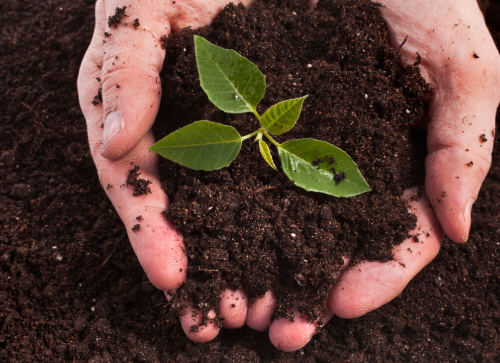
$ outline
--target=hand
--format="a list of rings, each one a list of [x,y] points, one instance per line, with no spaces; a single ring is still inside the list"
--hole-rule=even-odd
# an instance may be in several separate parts
[[[158,155],[147,150],[155,141],[151,129],[159,107],[161,95],[160,72],[166,52],[161,45],[161,37],[188,26],[195,28],[209,24],[229,0],[195,0],[142,2],[138,0],[98,0],[96,4],[96,19],[93,37],[82,63],[78,79],[78,88],[80,104],[86,119],[90,149],[102,185],[127,229],[128,237],[140,263],[152,284],[163,291],[173,291],[185,281],[187,269],[187,258],[183,250],[183,240],[181,234],[163,217],[162,212],[169,207],[169,202],[158,176]],[[133,197],[133,187],[124,184],[129,171],[133,168],[132,164],[139,166],[140,178],[152,181],[149,186],[151,193]],[[205,341],[211,339],[214,330],[207,329],[208,334],[190,334],[194,341]],[[109,18],[118,14],[117,9],[125,9],[123,18],[119,15],[114,23],[108,24]],[[140,224],[140,230],[133,232],[132,227]],[[243,5],[249,5],[253,0],[244,0]]]
[[[404,63],[415,63],[418,52],[422,58],[420,66],[422,74],[435,90],[429,113],[431,121],[428,127],[428,156],[426,160],[426,193],[432,208],[424,198],[410,203],[418,219],[419,244],[409,240],[394,248],[395,260],[387,263],[366,262],[344,272],[330,292],[327,307],[334,314],[344,318],[358,317],[383,305],[398,295],[413,277],[437,255],[443,235],[440,225],[448,236],[456,242],[465,242],[468,238],[471,220],[471,208],[490,166],[495,126],[495,114],[500,98],[500,57],[475,0],[458,0],[409,2],[400,0],[382,0],[381,13],[387,24],[392,46],[397,49],[407,39],[400,51]],[[295,350],[306,344],[315,332],[315,326],[302,321],[293,324],[281,318],[271,324],[270,337],[275,345],[285,350]],[[417,190],[405,190],[406,199]]]
[[[429,108],[428,143],[425,190],[445,234],[456,242],[465,242],[468,238],[471,221],[471,209],[490,166],[494,139],[496,110],[500,100],[500,56],[486,25],[476,0],[418,1],[384,0],[380,11],[386,21],[392,46],[397,49],[408,36],[407,40],[400,50],[404,63],[414,63],[418,51],[422,59],[420,67],[423,76],[434,89],[434,97]]]

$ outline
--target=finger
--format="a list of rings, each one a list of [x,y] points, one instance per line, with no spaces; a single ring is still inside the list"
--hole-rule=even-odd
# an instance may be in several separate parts
[[[318,321],[312,322],[308,319],[295,311],[293,322],[285,318],[278,318],[270,324],[269,333],[270,340],[278,349],[289,352],[297,350],[306,345],[317,331],[318,325]],[[276,300],[271,291],[268,291],[264,297],[254,303],[258,305],[250,307],[247,319],[247,325],[258,330],[263,330],[268,326],[275,306]],[[326,315],[322,322],[322,326],[330,320],[333,315],[328,306],[325,304]],[[347,266],[349,262],[349,258],[344,258],[344,264],[333,277],[337,279]]]
[[[274,311],[276,300],[274,293],[270,290],[262,297],[258,297],[252,302],[248,308],[248,311],[246,319],[246,325],[255,330],[262,331],[267,329],[271,324],[271,317]]]
[[[417,237],[418,243],[413,236],[407,239],[400,245],[394,247],[394,260],[384,263],[375,261],[361,263],[345,271],[340,278],[339,282],[333,287],[329,295],[328,305],[334,314],[343,318],[356,318],[387,303],[400,294],[413,277],[435,258],[439,250],[443,236],[442,231],[431,207],[425,197],[423,196],[416,200],[409,202],[410,209],[418,217],[417,227],[410,234]],[[406,189],[403,196],[407,200],[413,196],[417,196],[417,188]]]
[[[148,151],[148,147],[153,143],[154,139],[150,131],[143,139],[127,156],[117,161],[105,159],[98,152],[98,142],[91,148],[101,183],[126,228],[130,242],[140,263],[152,284],[163,290],[171,290],[179,287],[186,278],[187,266],[187,258],[184,252],[184,246],[182,236],[166,218],[163,213],[169,206],[169,201],[163,189],[158,173],[158,157],[155,153]],[[126,184],[128,174],[135,166],[139,166],[139,178],[152,183],[146,186],[151,191],[144,195],[134,196],[134,186]]]
[[[101,140],[101,154],[108,159],[118,159],[134,148],[152,126],[158,110],[161,96],[161,86],[159,75],[166,51],[161,46],[161,36],[170,34],[170,26],[164,5],[158,2],[141,2],[137,0],[128,1],[118,0],[104,2],[106,36],[104,33],[98,35],[104,42],[102,76],[102,89],[104,124]],[[115,16],[115,21],[110,20]]]
[[[436,87],[435,96],[429,111],[432,120],[428,127],[428,155],[426,159],[426,193],[446,234],[455,242],[465,242],[468,238],[471,221],[471,210],[491,164],[491,157],[494,141],[496,108],[500,99],[500,66],[494,66],[485,61],[481,63],[482,58],[476,60],[470,55],[470,60],[461,66],[462,72],[458,69],[450,75],[452,84],[445,87]],[[493,84],[487,80],[498,79]],[[482,55],[488,56],[485,50]]]
[[[249,301],[247,293],[241,289],[234,291],[227,289],[221,295],[220,309],[219,311],[222,318],[224,319],[222,325],[225,328],[232,329],[236,329],[242,327],[245,323],[247,315],[248,307],[248,301]]]
[[[198,310],[193,308],[191,302],[187,301],[182,303],[183,307],[183,311],[180,318],[182,328],[187,336],[193,341],[201,343],[207,342],[213,340],[218,334],[220,329],[215,322],[216,314],[212,309],[208,314],[208,320],[205,324],[201,325],[203,318],[202,313]]]
[[[290,321],[286,318],[280,317],[272,322],[269,329],[269,337],[272,344],[279,349],[286,352],[291,352],[299,349],[305,346],[311,339],[316,332],[317,332],[318,322],[310,322],[308,318],[295,311],[293,322]],[[328,310],[325,319],[325,323],[330,320],[332,313]]]

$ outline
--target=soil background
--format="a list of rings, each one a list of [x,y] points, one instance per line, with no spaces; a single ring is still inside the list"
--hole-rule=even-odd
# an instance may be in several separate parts
[[[212,342],[202,345],[189,342],[162,294],[148,282],[126,238],[125,230],[99,184],[88,148],[85,121],[79,109],[76,84],[79,65],[93,32],[94,1],[17,1],[1,2],[0,82],[0,231],[0,362],[57,362],[62,361],[121,362],[232,362],[433,361],[500,361],[500,206],[500,179],[499,148],[495,147],[492,167],[473,210],[473,223],[469,243],[460,246],[446,239],[438,257],[411,282],[401,295],[389,304],[361,318],[346,321],[334,317],[306,347],[294,353],[279,352],[268,341],[267,334],[244,328],[233,331],[225,330]],[[498,46],[500,42],[500,1],[482,5]]]

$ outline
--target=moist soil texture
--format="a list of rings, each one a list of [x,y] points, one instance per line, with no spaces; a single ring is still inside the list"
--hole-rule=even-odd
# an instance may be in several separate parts
[[[235,50],[256,64],[266,77],[267,90],[258,112],[262,113],[270,106],[284,100],[308,95],[296,126],[277,141],[312,138],[330,142],[344,150],[354,159],[373,191],[353,198],[336,198],[306,191],[293,185],[285,175],[272,169],[261,156],[257,143],[245,142],[238,158],[227,168],[214,172],[193,171],[166,161],[163,166],[164,185],[172,203],[166,215],[183,233],[189,261],[188,280],[175,296],[179,299],[189,297],[206,312],[213,308],[218,311],[219,295],[212,292],[243,287],[251,297],[262,295],[272,288],[278,300],[275,315],[288,315],[292,306],[312,319],[320,318],[333,277],[343,264],[342,256],[350,256],[353,263],[367,259],[389,260],[393,246],[402,242],[415,225],[415,219],[400,198],[404,187],[423,184],[425,148],[425,133],[417,133],[412,126],[423,116],[426,103],[432,93],[420,76],[417,65],[401,68],[398,54],[389,47],[384,23],[379,15],[378,6],[370,1],[324,1],[312,12],[303,0],[259,3],[248,10],[241,6],[229,5],[210,26],[195,32],[220,46]],[[192,30],[184,30],[167,44],[167,62],[164,68],[162,107],[156,125],[158,138],[196,120],[211,120],[234,126],[243,136],[259,128],[258,122],[253,114],[227,115],[211,104],[199,85]]]
[[[302,349],[291,354],[278,351],[270,343],[266,333],[249,329],[223,330],[214,341],[200,345],[187,340],[166,297],[148,282],[127,240],[126,232],[99,184],[87,142],[85,121],[79,109],[76,82],[79,65],[92,36],[94,21],[94,0],[12,1],[0,3],[2,27],[0,41],[0,171],[0,362],[221,362],[448,361],[500,361],[500,206],[500,150],[495,142],[492,166],[473,210],[473,219],[469,242],[460,246],[446,239],[437,258],[417,276],[394,301],[358,319],[346,320],[335,317]],[[254,11],[251,16],[235,7],[227,8],[213,26],[197,32],[225,48],[233,48],[257,64],[265,75],[268,87],[260,112],[283,99],[310,94],[296,128],[281,139],[311,136],[337,144],[353,157],[374,191],[345,201],[302,192],[258,159],[255,147],[250,141],[234,165],[220,172],[198,173],[165,162],[163,168],[177,169],[179,182],[165,179],[165,186],[175,205],[169,216],[184,232],[190,259],[190,285],[184,291],[200,286],[203,279],[217,288],[243,286],[256,295],[270,287],[281,290],[284,304],[315,293],[321,298],[321,275],[329,279],[341,254],[349,252],[357,259],[391,259],[390,247],[406,235],[414,220],[401,221],[401,202],[397,199],[404,187],[424,180],[419,158],[422,136],[408,127],[422,114],[428,91],[414,69],[397,69],[397,55],[388,49],[384,27],[374,7],[363,2],[322,5],[322,12],[309,12],[301,3],[292,1],[259,6],[266,22]],[[212,107],[199,88],[194,65],[191,31],[170,40],[164,79],[191,108],[172,107],[167,119],[164,109],[175,100],[164,97],[161,116],[169,122],[167,128],[155,130],[158,135],[201,118],[233,125],[243,134],[257,125],[249,115],[227,116]],[[500,43],[500,1],[483,4],[483,10],[498,47]],[[237,241],[228,226],[236,214],[253,222]],[[204,252],[225,271],[215,276],[198,271]],[[269,269],[254,271],[250,260],[257,246],[259,259],[268,261]],[[365,227],[376,234],[389,233],[372,244],[359,237]],[[301,254],[328,268],[325,272],[312,269],[296,257]],[[239,265],[220,257],[241,254],[247,248]],[[325,243],[334,240],[334,254],[325,253]],[[366,210],[378,210],[382,217],[374,221]],[[388,143],[379,151],[366,141],[371,137],[375,144]],[[176,68],[173,59],[184,61],[186,66]],[[252,235],[258,245],[245,245]],[[178,207],[189,202],[188,213]],[[348,122],[349,128],[339,128],[339,122]],[[355,224],[352,218],[353,210],[359,215]],[[209,252],[214,243],[219,252]]]

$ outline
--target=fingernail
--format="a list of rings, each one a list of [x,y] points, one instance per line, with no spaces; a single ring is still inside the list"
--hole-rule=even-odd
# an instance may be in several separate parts
[[[122,129],[123,125],[121,115],[116,111],[112,111],[107,114],[104,123],[103,133],[101,139],[102,144],[101,151],[102,152],[104,151],[109,143],[118,132]]]
[[[471,198],[468,202],[465,208],[464,213],[464,218],[468,229],[470,229],[471,223],[471,215],[472,207],[475,201],[475,200]]]

